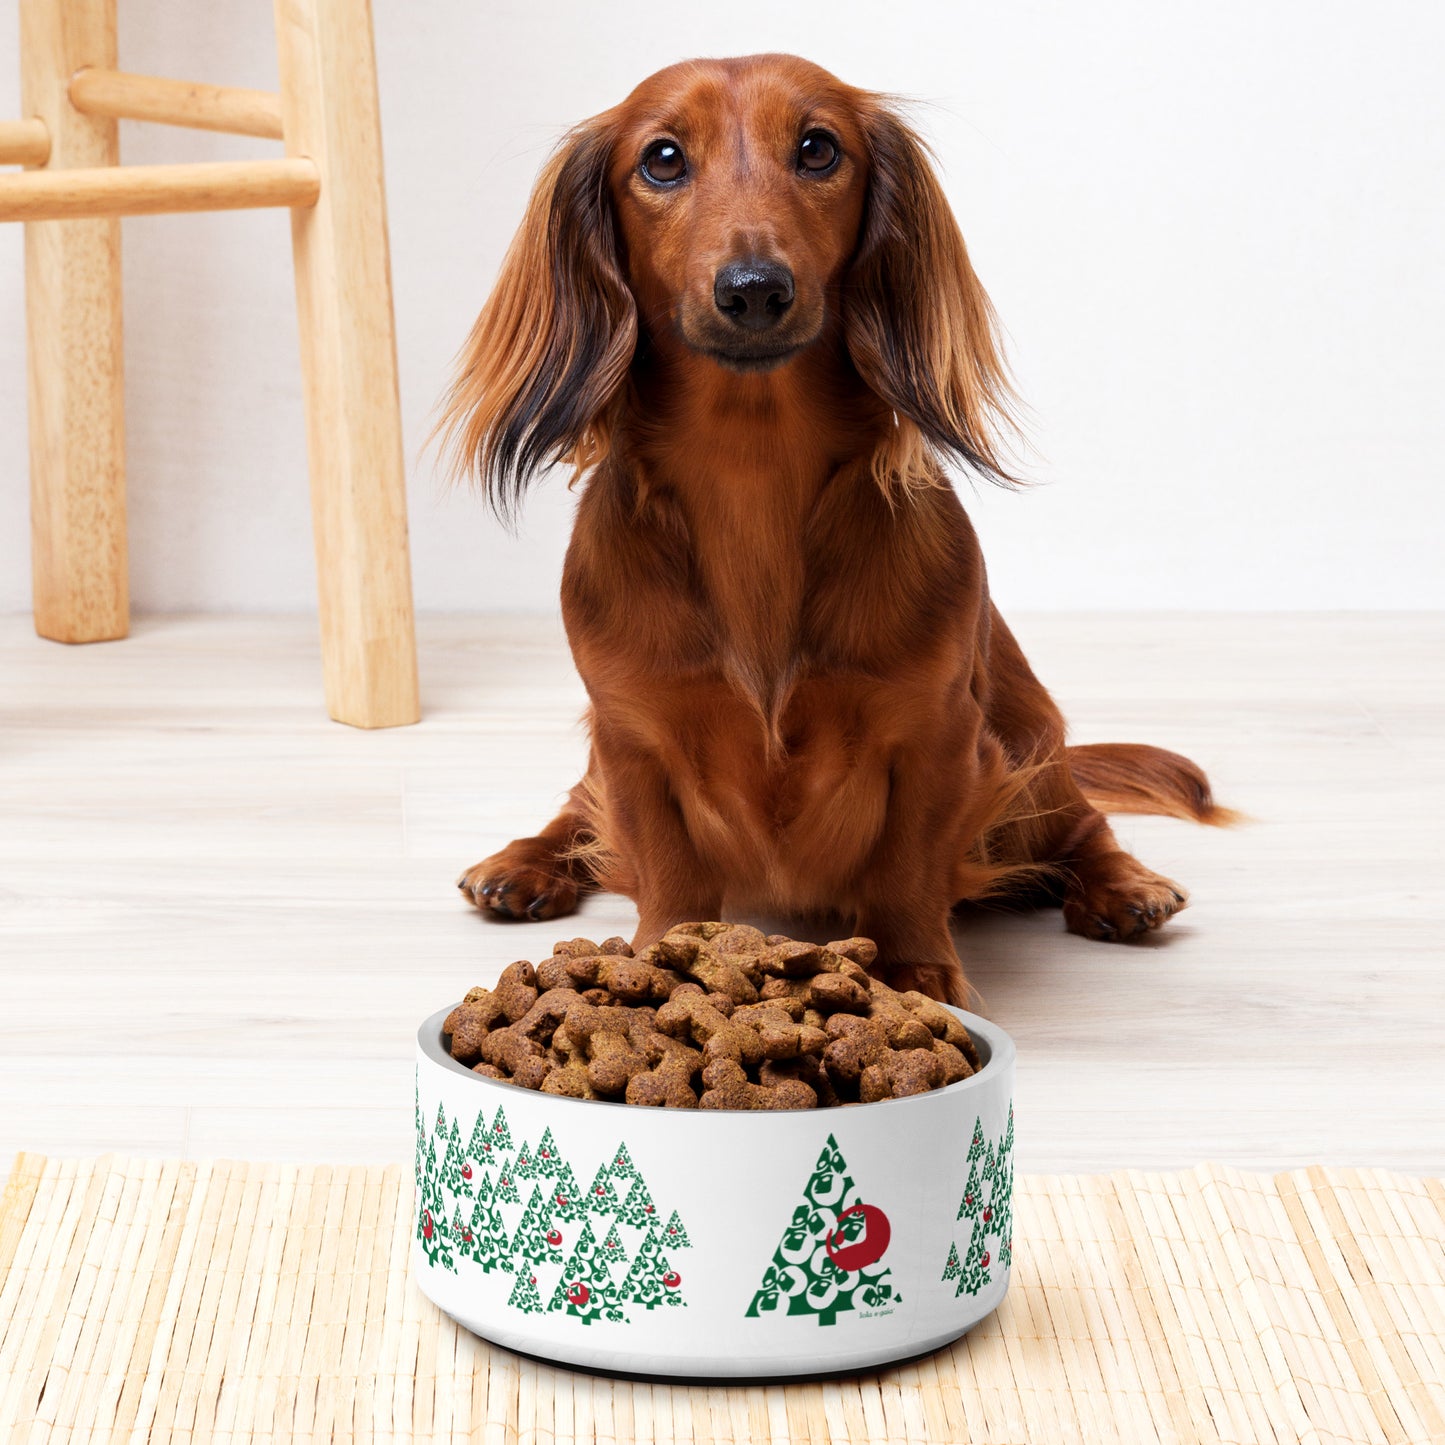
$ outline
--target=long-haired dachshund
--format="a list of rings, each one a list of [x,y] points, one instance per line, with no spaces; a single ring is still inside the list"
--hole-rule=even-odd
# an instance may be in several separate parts
[[[1166,922],[1187,896],[1119,847],[1101,809],[1223,822],[1203,773],[1184,757],[1142,745],[1065,746],[1065,722],[990,600],[979,543],[944,470],[951,460],[990,480],[1009,481],[997,439],[1010,399],[991,308],[922,144],[890,103],[793,56],[766,55],[678,64],[647,79],[619,106],[575,128],[543,171],[496,285],[471,334],[442,419],[461,469],[477,473],[504,519],[540,469],[565,461],[584,482],[562,578],[562,611],[573,655],[590,698],[590,765],[557,818],[468,870],[458,885],[479,908],[501,918],[549,919],[572,911],[584,890],[610,888],[636,900],[639,948],[677,922],[746,912],[841,917],[879,945],[878,971],[893,983],[961,1003],[968,989],[948,929],[953,904],[1007,891],[1062,905],[1067,928],[1095,939],[1129,941]]]

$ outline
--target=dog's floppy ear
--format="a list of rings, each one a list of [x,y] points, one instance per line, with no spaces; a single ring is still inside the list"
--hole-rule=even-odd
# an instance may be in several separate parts
[[[992,306],[969,261],[965,243],[921,140],[883,98],[875,98],[863,117],[869,153],[869,193],[860,244],[845,281],[843,307],[847,345],[858,372],[898,415],[900,436],[874,466],[882,485],[913,480],[927,451],[956,458],[988,479],[1012,482],[999,454],[998,429],[1010,425],[1011,391],[1001,356]]]
[[[631,362],[637,335],[635,303],[622,271],[607,178],[611,129],[605,115],[572,130],[540,174],[522,224],[505,257],[500,275],[463,349],[458,374],[445,403],[438,431],[445,435],[456,472],[477,476],[499,517],[511,521],[528,483],[545,466],[566,460],[579,469],[597,462],[606,451],[611,406]]]

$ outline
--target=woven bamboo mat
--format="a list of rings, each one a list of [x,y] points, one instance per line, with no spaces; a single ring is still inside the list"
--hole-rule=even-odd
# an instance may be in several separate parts
[[[480,1440],[495,1445],[605,1441],[860,1442],[1445,1442],[1445,1183],[1365,1170],[1313,1169],[1268,1177],[1207,1165],[1188,1173],[1018,1178],[1013,1284],[1002,1309],[962,1341],[920,1362],[845,1381],[773,1387],[673,1387],[588,1376],[523,1360],[460,1331],[409,1283],[411,1184],[406,1170],[115,1159],[76,1162],[21,1154],[0,1202],[0,1440]]]

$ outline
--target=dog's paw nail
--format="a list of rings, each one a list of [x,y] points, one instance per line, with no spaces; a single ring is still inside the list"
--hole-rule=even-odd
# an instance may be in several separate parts
[[[540,917],[541,912],[550,901],[552,896],[549,892],[540,895],[529,905],[526,911],[528,916],[535,919]]]
[[[480,896],[490,902],[497,888],[496,882],[489,882],[484,885],[480,891]]]
[[[1116,930],[1113,924],[1101,916],[1096,915],[1091,918],[1092,924],[1102,937],[1110,937],[1114,935]]]
[[[1183,904],[1185,901],[1185,896],[1177,890],[1171,890],[1171,896],[1176,904]]]

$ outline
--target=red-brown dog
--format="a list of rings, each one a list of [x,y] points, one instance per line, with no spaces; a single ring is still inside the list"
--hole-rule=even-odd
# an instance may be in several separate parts
[[[1068,928],[1096,939],[1128,940],[1160,925],[1185,904],[1185,891],[1121,850],[1100,808],[1224,821],[1200,769],[1181,756],[1140,745],[1065,746],[1065,722],[990,601],[977,539],[943,470],[947,459],[1006,481],[994,433],[1009,400],[990,305],[921,144],[886,101],[793,57],[770,55],[675,65],[646,80],[622,105],[576,128],[543,172],[496,286],[471,335],[445,417],[461,464],[479,475],[505,517],[539,469],[566,460],[586,479],[565,564],[561,606],[573,654],[590,698],[590,766],[558,818],[468,870],[458,885],[481,908],[503,918],[547,919],[573,910],[582,891],[602,887],[630,894],[639,909],[639,948],[677,922],[746,912],[840,915],[880,946],[878,969],[892,982],[961,1003],[967,988],[948,929],[954,903],[1020,888],[1061,903]]]

